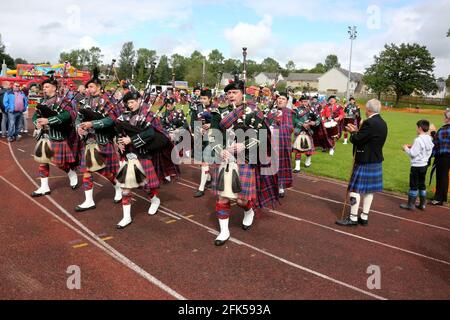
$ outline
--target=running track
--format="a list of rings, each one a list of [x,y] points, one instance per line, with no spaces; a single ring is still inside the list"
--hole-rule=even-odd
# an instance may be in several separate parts
[[[215,247],[213,243],[218,226],[214,213],[214,198],[211,193],[199,199],[192,198],[201,171],[195,166],[183,165],[181,179],[162,186],[160,195],[162,203],[158,214],[151,217],[146,214],[149,204],[141,190],[135,192],[132,209],[133,224],[119,232],[115,227],[121,216],[121,205],[112,204],[113,189],[109,182],[96,175],[94,194],[97,210],[75,214],[74,207],[85,199],[81,188],[71,191],[65,173],[51,166],[51,197],[33,199],[29,195],[37,186],[37,165],[31,157],[35,142],[29,135],[20,141],[10,144],[0,140],[0,199],[1,203],[0,240],[3,244],[0,249],[0,298],[5,299],[450,299],[450,208],[429,208],[424,212],[407,212],[399,209],[400,197],[386,193],[376,194],[368,227],[342,228],[334,224],[342,209],[345,190],[343,183],[301,174],[295,175],[294,184],[280,205],[258,217],[250,231],[241,230],[242,214],[240,208],[234,206],[230,224],[232,238],[224,247]],[[67,268],[72,265],[79,266],[81,271],[81,290],[67,290]],[[381,269],[381,289],[369,289],[367,268],[373,264]]]

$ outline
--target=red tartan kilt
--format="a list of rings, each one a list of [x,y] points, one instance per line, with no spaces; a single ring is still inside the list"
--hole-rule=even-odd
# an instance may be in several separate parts
[[[239,174],[242,190],[238,195],[238,199],[256,201],[257,197],[256,188],[256,180],[255,169],[249,165],[245,164],[239,164]],[[216,187],[218,179],[220,165],[215,164],[210,166],[210,173],[212,177],[212,183],[213,191],[216,196],[219,196],[219,192]]]
[[[147,180],[147,182],[145,186],[146,188],[155,189],[159,187],[160,183],[160,181],[154,167],[152,160],[148,159],[139,159],[140,162],[145,172]]]
[[[51,148],[54,154],[52,158],[52,163],[58,166],[62,166],[66,164],[71,164],[76,162],[76,160],[71,149],[68,144],[66,140],[62,140],[64,141],[50,141],[51,145]]]
[[[104,169],[98,171],[98,173],[103,174],[111,174],[116,175],[119,169],[119,159],[116,151],[112,143],[108,143],[105,145],[99,145],[100,152],[104,158],[106,166]],[[88,172],[86,167],[85,150],[85,144],[83,143],[80,151],[81,155],[80,172],[83,173]]]

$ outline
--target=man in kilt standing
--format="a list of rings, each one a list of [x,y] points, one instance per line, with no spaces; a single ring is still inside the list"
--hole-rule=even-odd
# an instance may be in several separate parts
[[[301,105],[294,108],[295,115],[294,120],[294,135],[295,139],[292,148],[295,155],[295,166],[294,173],[299,173],[301,169],[301,160],[302,154],[306,154],[306,158],[305,167],[311,167],[311,159],[314,152],[313,130],[321,124],[321,120],[319,112],[312,106],[309,106],[309,101],[307,96],[300,97]]]
[[[356,103],[356,101],[354,97],[350,97],[349,102],[349,103],[344,109],[345,114],[345,118],[351,119],[351,121],[358,129],[361,119],[360,109],[359,107]],[[343,144],[347,144],[348,140],[348,133],[346,130],[344,133],[344,140]],[[343,129],[345,130],[344,126],[343,124]]]
[[[81,138],[81,159],[80,170],[83,174],[83,188],[85,192],[85,201],[76,207],[74,211],[81,212],[96,208],[93,196],[93,182],[94,184],[93,172],[98,172],[109,180],[113,185],[115,190],[114,203],[121,203],[122,197],[122,191],[119,185],[115,180],[115,177],[119,168],[119,160],[113,143],[114,133],[114,122],[117,118],[117,112],[114,106],[105,94],[101,95],[101,82],[98,77],[99,73],[98,69],[94,69],[93,78],[86,83],[86,85],[89,95],[79,109],[76,121],[76,129]]]
[[[279,198],[284,198],[285,194],[285,189],[291,187],[293,179],[292,176],[292,164],[291,160],[292,142],[292,133],[294,129],[293,124],[294,113],[293,110],[287,107],[289,100],[289,94],[283,91],[277,99],[276,108],[274,108],[268,113],[267,118],[269,122],[271,130],[277,129],[279,138],[278,145],[278,154],[279,164],[278,171],[279,193]]]
[[[262,166],[258,157],[257,164],[250,164],[247,159],[244,163],[240,162],[237,164],[239,172],[233,175],[233,196],[224,196],[224,191],[221,187],[227,188],[222,181],[227,180],[220,174],[229,168],[226,164],[224,169],[216,173],[214,183],[214,190],[218,197],[216,204],[216,212],[219,222],[220,228],[220,232],[215,241],[215,246],[221,246],[230,238],[230,232],[228,228],[229,218],[231,211],[231,200],[236,198],[238,206],[244,209],[244,216],[242,227],[245,231],[251,228],[254,218],[254,208],[261,208],[278,201],[278,178],[275,172],[271,175],[262,174]],[[264,116],[263,112],[255,107],[253,108],[243,103],[244,87],[243,81],[234,81],[225,87],[224,91],[226,92],[229,103],[236,108],[232,111],[221,120],[220,127],[223,133],[231,129],[241,128],[251,130],[255,129],[260,139],[260,129],[265,129],[267,134],[267,151],[272,153],[270,142],[271,137],[268,123]],[[221,153],[222,163],[229,163],[230,159],[237,157],[250,148],[250,144],[230,142],[225,139]],[[259,143],[256,148],[260,148]],[[234,192],[236,190],[241,190],[238,192]]]
[[[77,162],[74,154],[68,143],[68,139],[74,129],[72,120],[75,116],[74,110],[70,104],[57,97],[57,93],[58,81],[52,77],[42,83],[45,98],[38,107],[32,118],[33,123],[38,130],[41,130],[41,137],[47,136],[50,141],[51,153],[51,162],[68,174],[69,182],[72,189],[76,188],[78,184],[78,180],[76,172]],[[40,188],[32,193],[32,197],[38,197],[50,194],[50,190],[48,180],[50,169],[49,163],[40,163],[39,168],[39,174],[41,182]],[[40,108],[42,106],[46,108],[54,115],[50,117],[45,117],[44,110]],[[38,140],[38,149],[40,144],[42,140]]]
[[[386,140],[388,131],[386,123],[380,116],[381,104],[377,99],[372,99],[367,102],[366,107],[366,115],[367,119],[363,122],[359,130],[355,125],[351,124],[347,125],[347,130],[351,133],[350,141],[353,145],[354,162],[352,175],[348,187],[350,202],[350,215],[346,219],[336,221],[336,224],[343,226],[357,226],[358,223],[364,226],[368,225],[368,217],[373,198],[373,193],[382,191],[383,187],[382,172],[382,161],[384,160],[382,150]],[[363,195],[363,210],[359,218],[358,213],[361,195]]]
[[[333,156],[334,154],[334,149],[336,141],[340,139],[342,132],[341,123],[345,115],[343,107],[337,104],[336,98],[337,97],[333,95],[328,98],[328,104],[322,109],[321,113],[322,119],[326,122],[334,120],[337,124],[338,130],[338,135],[333,137],[328,138],[331,139],[332,145],[329,150],[329,154]]]

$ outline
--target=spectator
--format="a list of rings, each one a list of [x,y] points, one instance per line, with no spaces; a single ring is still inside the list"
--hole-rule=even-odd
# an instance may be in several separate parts
[[[28,107],[27,110],[23,112],[23,115],[20,123],[20,127],[19,132],[20,132],[18,137],[20,138],[21,137],[20,133],[28,133],[28,127],[27,123],[28,115]],[[21,88],[22,92],[24,93],[26,97],[29,97],[30,92],[33,92],[29,90],[28,89],[24,84]]]
[[[437,132],[434,138],[433,144],[434,142],[433,156],[435,157],[434,164],[436,168],[436,191],[433,200],[428,204],[435,205],[443,205],[444,202],[447,202],[449,180],[450,158],[450,109],[447,109],[444,114],[444,125]]]
[[[14,83],[13,90],[7,92],[4,96],[3,102],[5,107],[5,110],[8,114],[9,127],[8,132],[8,141],[11,142],[21,137],[18,137],[19,133],[20,125],[24,112],[28,109],[28,99],[26,95],[20,90],[20,86],[18,83]]]
[[[425,209],[426,197],[426,188],[425,179],[429,161],[433,148],[433,144],[431,136],[428,134],[430,126],[430,123],[426,120],[421,120],[417,122],[417,132],[418,136],[414,141],[413,145],[404,145],[403,149],[410,158],[411,163],[410,176],[410,182],[409,180],[410,187],[408,195],[408,203],[399,205],[401,209],[412,210],[414,209],[417,196],[420,198],[420,203],[416,208],[423,210]]]
[[[8,116],[3,103],[3,99],[8,90],[9,90],[10,84],[8,81],[4,81],[1,88],[0,89],[0,100],[1,120],[1,127],[0,125],[2,139],[7,137],[8,121]]]

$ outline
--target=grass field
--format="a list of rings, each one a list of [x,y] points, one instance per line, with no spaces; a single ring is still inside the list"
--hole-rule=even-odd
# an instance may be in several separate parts
[[[386,143],[383,150],[385,160],[383,163],[383,172],[384,188],[388,190],[406,193],[409,187],[409,178],[410,162],[409,158],[402,149],[403,144],[410,144],[416,136],[415,123],[421,119],[426,119],[435,124],[438,129],[443,125],[443,115],[383,111],[382,116],[388,124],[388,135]],[[333,157],[319,150],[313,157],[313,165],[309,168],[302,168],[302,171],[316,175],[330,177],[342,180],[348,181],[352,164],[352,144],[343,145],[343,137],[336,145],[336,151]],[[435,185],[434,181],[427,191],[432,191]],[[428,170],[427,177],[427,182],[429,178],[430,170]],[[430,197],[432,192],[428,192]]]

